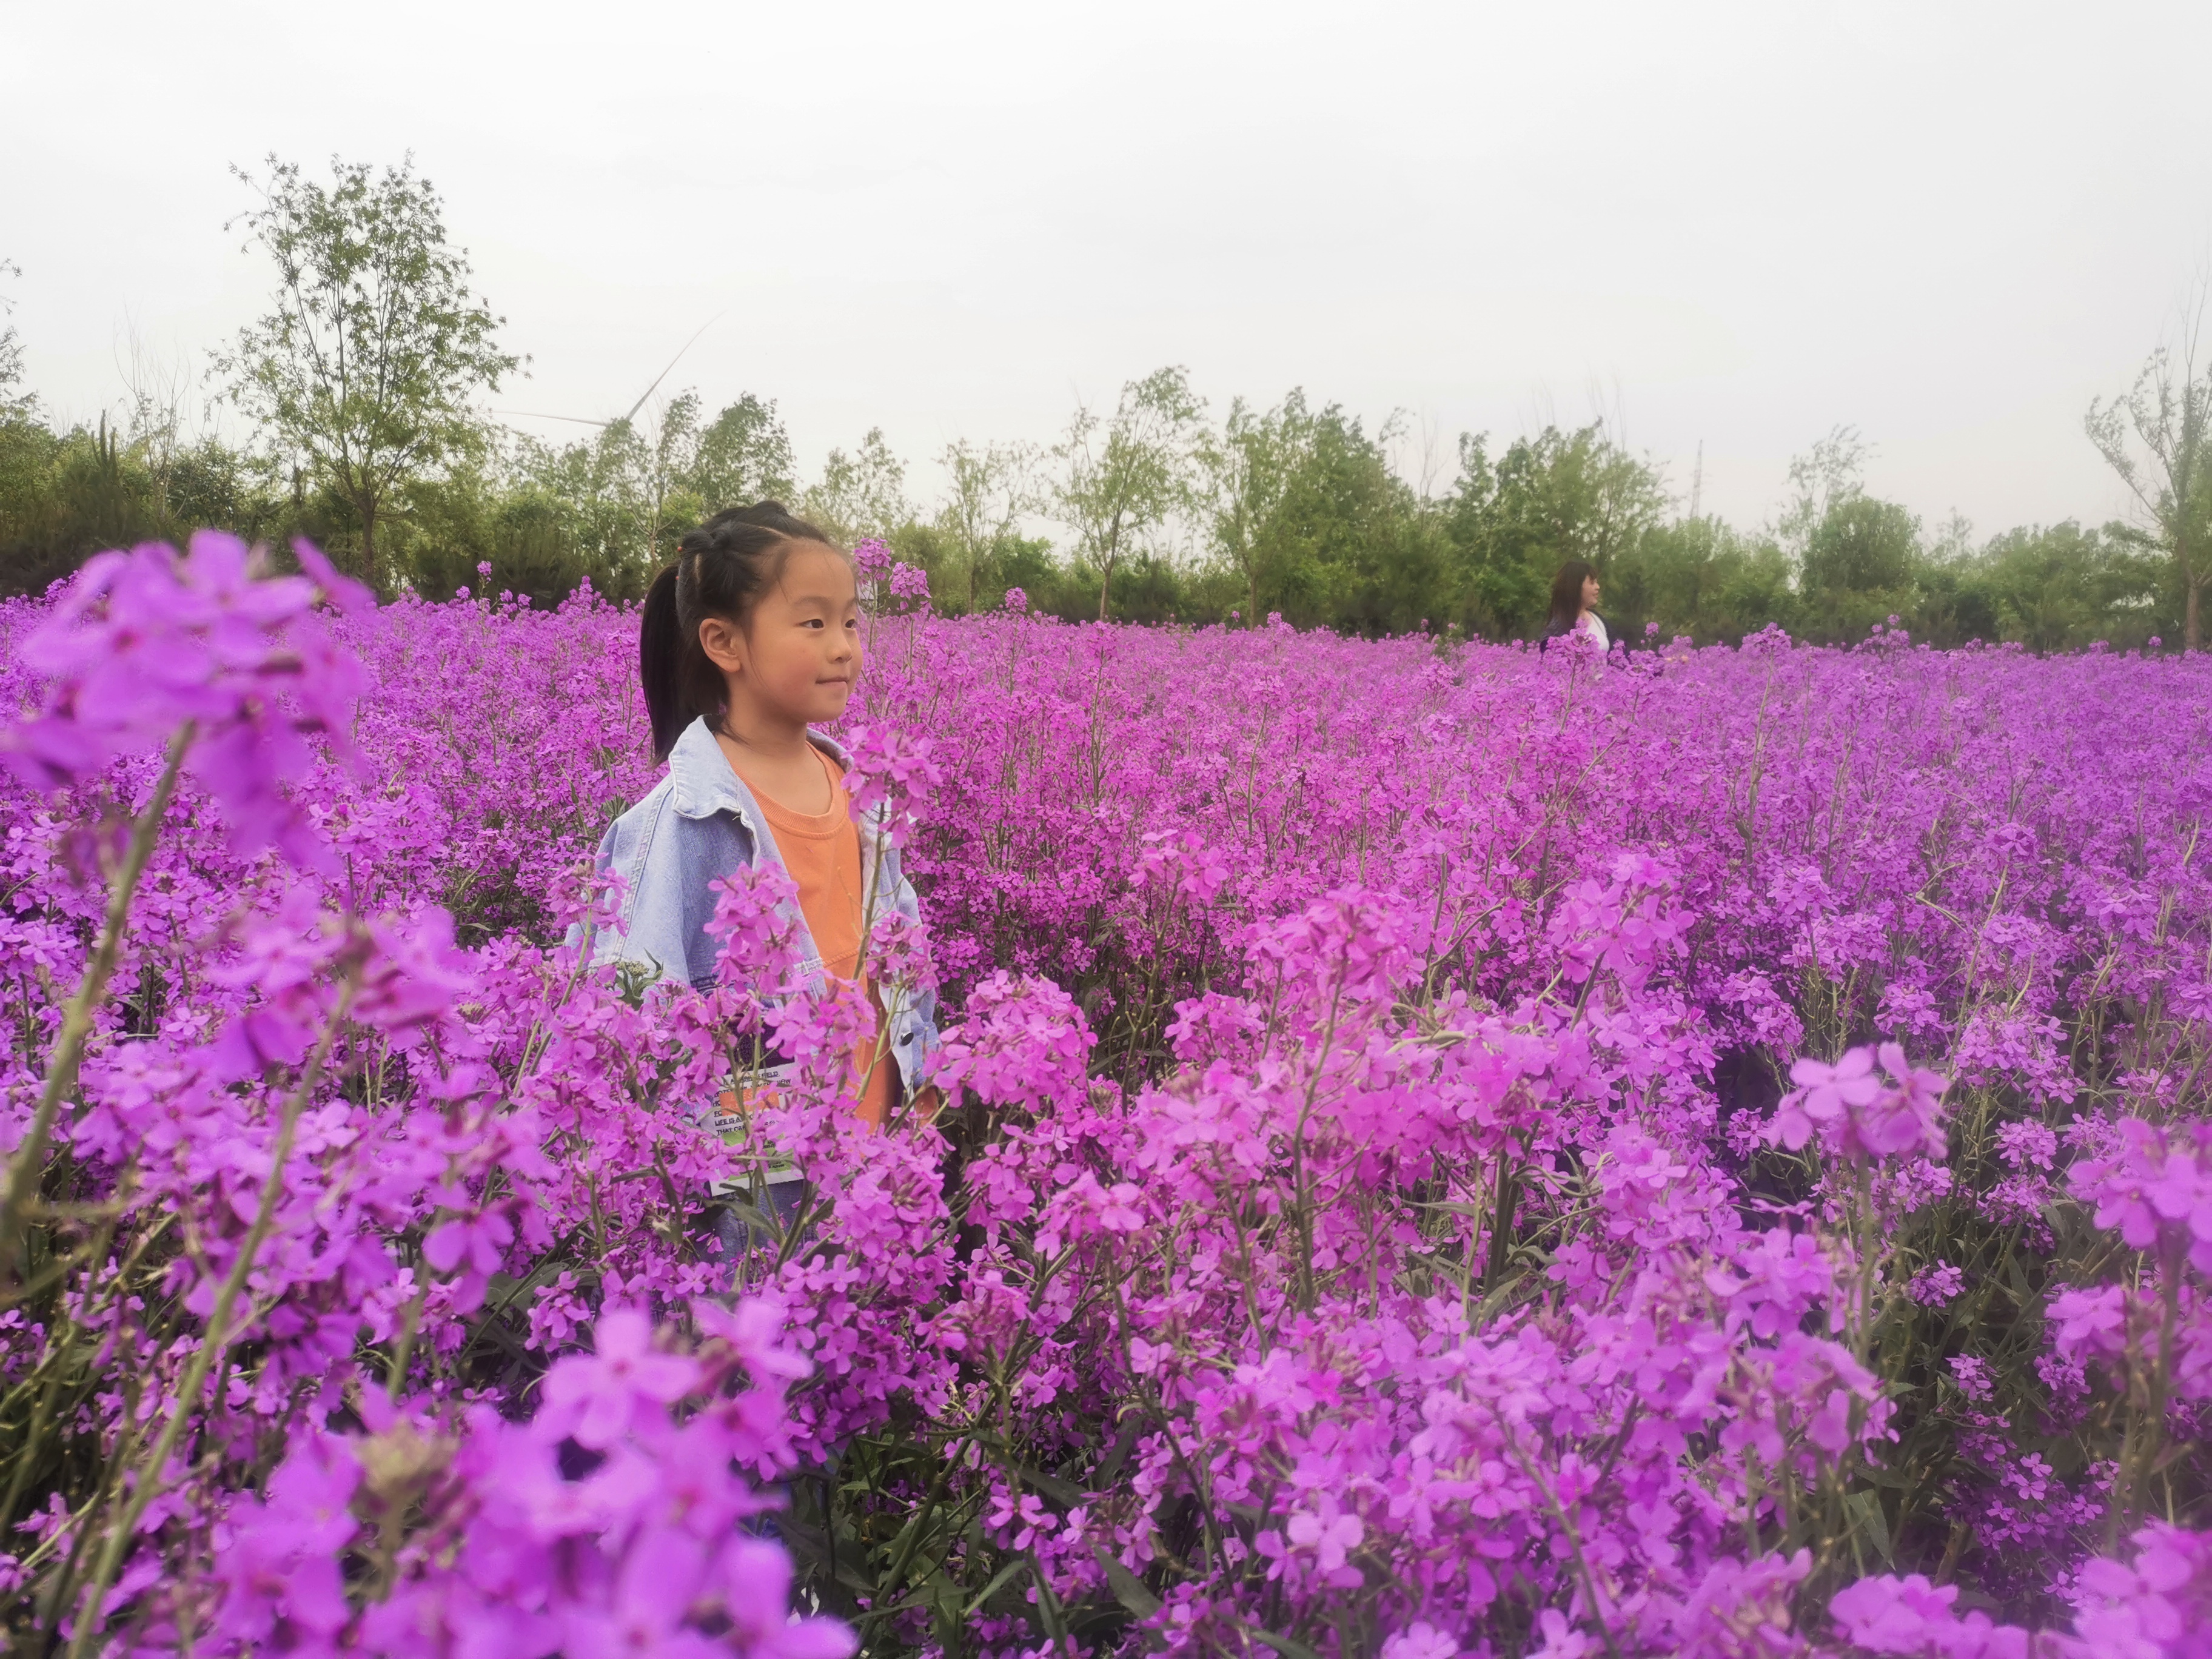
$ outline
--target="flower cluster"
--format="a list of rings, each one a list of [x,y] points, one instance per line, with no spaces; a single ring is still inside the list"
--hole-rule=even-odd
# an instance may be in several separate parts
[[[250,550],[234,538],[210,531],[198,533],[183,559],[161,544],[99,555],[88,563],[52,610],[13,647],[18,663],[45,683],[44,708],[0,733],[0,757],[33,788],[58,787],[98,775],[115,758],[178,737],[188,744],[185,765],[229,821],[233,849],[247,854],[273,843],[301,865],[324,857],[324,850],[279,784],[306,769],[308,733],[325,735],[343,750],[361,680],[357,665],[314,614],[319,599],[356,609],[366,595],[303,543],[297,550],[306,575],[256,580]]]
[[[1865,1047],[1852,1048],[1832,1066],[1808,1057],[1795,1061],[1790,1076],[1798,1087],[1784,1097],[1766,1132],[1770,1142],[1796,1151],[1816,1137],[1822,1148],[1838,1158],[1854,1162],[1921,1153],[1941,1160],[1946,1151],[1941,1121],[1945,1079],[1935,1073],[1909,1065],[1899,1044],[1885,1043],[1877,1050]]]
[[[2187,1260],[2199,1273],[2212,1276],[2212,1123],[2197,1122],[2166,1129],[2130,1118],[2113,1125],[2113,1145],[2072,1167],[2069,1182],[2084,1202],[2094,1206],[2095,1225],[2116,1229],[2129,1246]]]
[[[480,1404],[450,1430],[365,1395],[366,1435],[312,1431],[270,1474],[264,1496],[239,1495],[216,1520],[211,1644],[247,1653],[415,1655],[428,1652],[727,1654],[733,1650],[768,1659],[848,1659],[855,1644],[835,1620],[790,1617],[792,1563],[759,1526],[775,1503],[738,1473],[741,1468],[785,1468],[792,1462],[781,1387],[809,1368],[780,1341],[781,1312],[769,1304],[698,1306],[695,1352],[665,1351],[642,1313],[611,1306],[597,1320],[595,1351],[558,1358],[544,1377],[544,1408],[520,1425]],[[356,1552],[377,1560],[390,1589],[356,1618],[341,1583],[339,1565]]]

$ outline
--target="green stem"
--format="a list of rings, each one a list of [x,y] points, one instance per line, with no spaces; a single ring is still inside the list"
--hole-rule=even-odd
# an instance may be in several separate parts
[[[229,1320],[261,1246],[271,1229],[297,1125],[349,1011],[357,983],[349,978],[293,1094],[284,1103],[269,1171],[256,1215],[210,1311],[206,1333],[176,1392],[173,1409],[138,1473],[140,1477],[111,1528],[85,1595],[68,1659],[85,1659],[104,1623],[102,1601],[131,1546],[139,1521],[155,1495],[187,1419],[196,1413],[207,1377],[217,1359],[226,1356],[234,1337]]]
[[[1515,1161],[1508,1158],[1510,1139],[1501,1139],[1497,1152],[1496,1189],[1492,1208],[1492,1234],[1483,1286],[1486,1296],[1502,1278],[1510,1255],[1513,1213],[1517,1203],[1518,1184],[1514,1178]]]
[[[426,1266],[422,1280],[404,1311],[400,1332],[387,1368],[386,1384],[387,1398],[395,1405],[399,1401],[404,1385],[421,1314],[425,1305],[429,1282]]]
[[[1858,1236],[1859,1273],[1855,1356],[1863,1366],[1866,1364],[1871,1346],[1871,1304],[1874,1267],[1874,1236],[1870,1182],[1866,1165],[1863,1162],[1856,1167],[1856,1184],[1858,1209]]]
[[[164,769],[145,808],[135,821],[123,862],[115,875],[102,927],[83,977],[65,1011],[61,1030],[47,1068],[40,1103],[9,1168],[4,1196],[0,1196],[0,1267],[14,1267],[27,1217],[44,1178],[46,1148],[60,1103],[75,1087],[85,1042],[119,951],[127,925],[130,907],[173,793],[184,757],[196,732],[196,722],[186,721],[171,738]]]
[[[2157,1352],[2150,1370],[2146,1408],[2132,1425],[2131,1445],[2124,1455],[2123,1476],[2113,1507],[2119,1526],[2131,1530],[2141,1518],[2144,1493],[2152,1469],[2164,1449],[2166,1407],[2171,1384],[2171,1359],[2178,1319],[2178,1293],[2182,1257],[2179,1250],[2170,1246],[2160,1255],[2160,1318]],[[2108,1544],[2117,1545],[2117,1528],[2108,1525]]]

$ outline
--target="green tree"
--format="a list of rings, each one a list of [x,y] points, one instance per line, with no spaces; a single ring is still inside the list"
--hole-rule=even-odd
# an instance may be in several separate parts
[[[587,444],[566,448],[551,476],[556,493],[567,493],[577,511],[577,526],[590,556],[618,590],[647,579],[683,532],[702,517],[702,504],[686,480],[698,443],[700,400],[696,392],[685,391],[659,407],[646,423],[631,415],[608,420]]]
[[[1994,538],[1969,564],[1973,586],[1985,595],[1996,631],[1978,635],[2017,641],[2040,653],[2081,649],[2099,639],[2138,647],[2153,634],[2170,630],[2179,610],[2166,559],[2125,538],[2069,523],[2015,529]]]
[[[18,390],[22,380],[22,348],[18,332],[11,320],[0,325],[0,422],[35,419],[37,400],[33,395]],[[0,278],[19,278],[21,270],[10,260],[0,259]],[[15,302],[9,295],[0,295],[0,319],[12,316]]]
[[[1633,547],[1614,556],[1606,579],[1606,611],[1623,635],[1634,639],[1648,623],[1656,623],[1665,636],[1685,635],[1702,643],[1735,640],[1775,623],[1793,629],[1797,624],[1797,604],[1790,561],[1771,537],[1743,534],[1711,514],[1650,526]]]
[[[1838,507],[1863,494],[1863,473],[1869,448],[1854,427],[1837,426],[1814,444],[1809,453],[1792,458],[1788,474],[1793,494],[1773,526],[1773,534],[1783,550],[1802,566],[1815,532]]]
[[[409,481],[477,447],[482,434],[471,399],[520,368],[522,360],[500,349],[495,335],[504,321],[470,291],[466,253],[447,246],[441,200],[428,180],[415,176],[410,159],[378,176],[369,166],[333,161],[333,181],[326,187],[271,155],[265,183],[239,169],[238,176],[260,191],[264,204],[241,216],[250,237],[275,263],[279,278],[272,310],[241,332],[215,366],[230,396],[281,447],[297,455],[349,508],[358,525],[362,574],[382,586],[377,538],[380,520]]]
[[[1079,407],[1062,442],[1052,453],[1065,468],[1052,493],[1056,509],[1076,534],[1075,555],[1099,582],[1099,620],[1106,619],[1112,576],[1125,556],[1147,549],[1147,538],[1194,503],[1194,478],[1205,404],[1191,390],[1186,368],[1170,366],[1124,386],[1113,416],[1103,420],[1088,406]]]
[[[798,500],[797,470],[792,445],[772,399],[763,399],[748,392],[724,408],[698,434],[680,477],[684,487],[699,500],[702,512],[710,514],[730,506],[748,505],[767,498],[791,503]]]
[[[1257,563],[1262,577],[1255,611],[1277,611],[1302,625],[1322,624],[1368,635],[1410,631],[1437,612],[1445,544],[1426,524],[1412,492],[1390,466],[1387,447],[1395,432],[1390,425],[1371,438],[1359,421],[1333,403],[1310,415],[1296,393],[1277,413],[1279,479],[1277,499],[1259,527]]]
[[[526,437],[515,441],[503,467],[507,489],[544,503],[539,522],[545,528],[556,526],[601,590],[617,594],[642,592],[655,562],[654,536],[659,521],[647,477],[653,449],[629,420],[615,420],[585,441],[554,447]]]
[[[228,528],[251,539],[278,540],[286,533],[323,533],[304,502],[295,504],[276,490],[268,470],[211,437],[165,449],[135,430],[120,430],[102,414],[90,425],[56,433],[33,417],[0,417],[0,592],[37,592],[71,572],[95,550],[149,540],[179,540],[203,525]]]
[[[2090,440],[2132,493],[2141,520],[2134,532],[2145,545],[2157,548],[2171,558],[2182,593],[2184,647],[2191,653],[2202,649],[2201,600],[2206,581],[2212,579],[2212,365],[2204,364],[2202,334],[2209,295],[2200,290],[2197,302],[2184,321],[2178,343],[2157,348],[2124,396],[2094,401],[2084,422]]]
[[[555,448],[525,436],[514,441],[505,460],[507,483],[530,503],[514,513],[493,503],[478,480],[447,500],[474,500],[526,545],[533,593],[573,562],[605,592],[638,592],[684,532],[714,511],[771,496],[788,501],[795,497],[791,446],[772,403],[746,393],[702,426],[702,402],[696,390],[686,389],[641,421],[628,416],[605,422],[590,440]],[[556,551],[556,539],[566,539],[567,551]]]
[[[1275,530],[1279,511],[1290,483],[1310,445],[1312,423],[1302,389],[1293,389],[1275,409],[1258,412],[1240,396],[1234,399],[1219,434],[1207,433],[1195,452],[1206,489],[1204,509],[1213,553],[1243,584],[1246,616],[1255,620],[1263,613],[1261,584],[1273,582],[1273,562],[1281,550]]]
[[[1809,535],[1800,568],[1800,584],[1808,623],[1820,637],[1839,641],[1860,638],[1875,623],[1913,608],[1915,573],[1920,563],[1919,520],[1901,506],[1859,493],[1835,500]]]
[[[998,573],[1005,552],[1018,538],[1019,521],[1036,504],[1032,481],[1039,455],[1035,447],[1026,444],[991,444],[979,447],[962,440],[946,447],[939,458],[948,477],[948,492],[937,516],[939,528],[951,542],[958,562],[957,577],[964,586],[966,611],[978,610],[983,590]]]
[[[1925,546],[1914,570],[1915,597],[1909,618],[1912,635],[1921,642],[1948,647],[1978,640],[1990,642],[2003,637],[1997,596],[1988,577],[1984,559],[1974,545],[1972,524],[1954,509],[1932,543]]]
[[[1919,547],[1919,520],[1902,506],[1861,495],[1835,503],[1814,528],[1803,556],[1803,582],[1808,596],[1857,594],[1902,590],[1910,583]]]
[[[820,481],[805,493],[804,504],[808,518],[847,543],[870,537],[890,538],[914,516],[904,493],[905,466],[890,448],[880,428],[871,428],[854,454],[833,448],[827,456]]]

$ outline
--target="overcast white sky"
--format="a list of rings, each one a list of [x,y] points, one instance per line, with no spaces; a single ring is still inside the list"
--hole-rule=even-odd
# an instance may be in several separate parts
[[[719,315],[672,378],[717,404],[747,389],[777,399],[806,467],[879,423],[925,499],[938,483],[927,459],[951,437],[1049,439],[1072,408],[1164,362],[1186,363],[1218,414],[1235,392],[1268,402],[1295,385],[1378,422],[1403,408],[1447,478],[1455,434],[1586,420],[1602,401],[1686,497],[1702,440],[1705,507],[1755,524],[1781,497],[1788,458],[1842,422],[1875,446],[1869,483],[1936,523],[1956,507],[1984,534],[2021,522],[2110,517],[2121,503],[2080,428],[2088,399],[2124,388],[2212,249],[2212,5],[2192,0],[2044,3],[416,3],[358,6],[0,0],[0,240],[33,388],[67,416],[118,403],[126,325],[171,356],[204,353],[258,309],[270,275],[222,227],[252,198],[227,169],[263,157],[417,160],[532,376],[496,401],[504,408],[599,416],[628,407],[693,331]],[[547,438],[583,428],[520,421]]]

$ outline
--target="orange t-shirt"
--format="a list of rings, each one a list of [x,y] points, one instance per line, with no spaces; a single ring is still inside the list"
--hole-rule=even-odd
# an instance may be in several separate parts
[[[850,981],[859,968],[866,923],[860,842],[840,770],[826,754],[816,748],[831,787],[828,811],[819,814],[799,813],[781,805],[755,787],[751,790],[771,830],[777,850],[797,889],[799,907],[826,973]],[[854,1050],[854,1076],[866,1080],[858,1115],[872,1127],[880,1127],[891,1104],[896,1065],[886,1047],[866,1039]],[[873,1001],[873,988],[863,979],[863,988]]]

